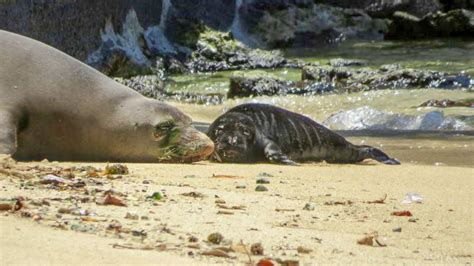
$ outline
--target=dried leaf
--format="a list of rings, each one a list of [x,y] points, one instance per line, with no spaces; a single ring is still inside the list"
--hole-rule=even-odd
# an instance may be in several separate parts
[[[384,197],[377,200],[370,201],[366,201],[363,203],[374,204],[385,204],[385,201],[387,197],[387,195],[386,193]]]
[[[219,214],[226,215],[233,215],[234,213],[230,211],[220,210],[216,213],[219,215]]]
[[[213,249],[213,250],[202,252],[201,255],[210,256],[222,257],[227,258],[233,258],[225,252],[221,250],[217,249]]]
[[[186,193],[182,193],[181,195],[195,198],[202,198],[206,197],[201,193],[197,192],[190,192]]]
[[[108,194],[102,199],[95,202],[99,205],[109,205],[122,206],[126,207],[127,206],[125,202],[121,199],[117,197],[113,196],[109,194]]]
[[[345,201],[329,201],[324,203],[324,205],[332,206],[335,205],[351,205],[355,202],[353,202],[349,200]]]
[[[396,216],[404,216],[411,217],[412,215],[413,214],[409,211],[395,211],[397,212],[392,212],[391,215]]]
[[[304,247],[303,246],[299,246],[297,249],[297,252],[301,254],[308,254],[312,252],[312,250]]]

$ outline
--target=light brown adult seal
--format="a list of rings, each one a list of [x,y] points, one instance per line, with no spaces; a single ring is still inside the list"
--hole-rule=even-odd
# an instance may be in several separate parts
[[[213,144],[207,136],[192,127],[190,118],[177,109],[162,102],[144,97],[131,89],[116,82],[101,73],[77,60],[45,44],[23,36],[0,30],[0,154],[11,154],[14,158],[22,160],[34,160],[46,158],[50,160],[96,161],[155,162],[161,161],[180,162],[190,162],[206,158],[213,150]]]

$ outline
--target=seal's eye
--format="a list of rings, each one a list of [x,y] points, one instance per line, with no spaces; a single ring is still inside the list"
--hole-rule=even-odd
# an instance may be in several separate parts
[[[172,121],[165,121],[155,126],[154,129],[153,133],[154,137],[159,138],[163,137],[164,136],[170,132],[175,128],[175,123]]]

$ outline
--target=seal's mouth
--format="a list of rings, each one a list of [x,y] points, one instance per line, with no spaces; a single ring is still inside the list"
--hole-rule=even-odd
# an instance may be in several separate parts
[[[214,143],[204,134],[194,129],[190,129],[182,134],[174,143],[162,149],[162,153],[159,159],[160,162],[171,163],[190,163],[206,159],[214,152]]]

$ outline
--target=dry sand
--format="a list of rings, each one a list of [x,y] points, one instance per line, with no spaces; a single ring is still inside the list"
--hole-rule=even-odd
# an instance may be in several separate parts
[[[357,165],[307,164],[297,167],[264,164],[250,165],[219,164],[200,162],[192,165],[170,164],[126,164],[131,173],[113,181],[104,177],[90,178],[75,178],[66,182],[74,183],[81,179],[85,182],[85,187],[73,189],[38,183],[42,174],[30,180],[0,174],[1,198],[6,199],[19,196],[27,197],[26,207],[16,212],[0,212],[0,264],[94,264],[103,263],[126,264],[244,264],[250,261],[244,250],[236,244],[243,242],[248,250],[252,243],[261,243],[264,249],[264,256],[250,256],[254,263],[265,257],[284,260],[297,260],[302,265],[320,263],[358,263],[409,264],[418,263],[472,264],[474,255],[473,200],[473,168],[406,164],[399,166],[388,166],[369,162]],[[108,189],[124,193],[121,197],[127,203],[127,207],[97,205],[95,201]],[[104,169],[105,164],[52,163],[20,163],[12,167],[35,172],[33,166],[59,168],[90,165]],[[378,231],[379,241],[387,247],[358,245],[357,240],[374,231]],[[235,252],[227,252],[232,259],[200,255],[215,248],[233,246]],[[267,192],[255,192],[257,176],[262,173],[268,174]],[[401,204],[407,192],[417,192],[423,196],[423,203]],[[219,232],[224,236],[224,241],[218,245],[207,243],[208,234]],[[392,217],[391,212],[409,210],[413,217]],[[156,191],[166,195],[161,201],[145,199]],[[384,205],[367,203],[382,198],[387,195]],[[59,208],[69,208],[77,212],[58,214]],[[121,230],[108,230],[109,224],[121,224]],[[308,254],[298,254],[298,246],[311,250]],[[242,178],[214,178],[213,175],[230,175]],[[138,220],[126,219],[127,213],[138,216]],[[194,243],[188,242],[191,235],[199,240]],[[234,206],[242,209],[229,210],[221,208]],[[80,210],[89,212],[88,216],[80,216]],[[135,249],[114,248],[113,244]],[[303,209],[306,203],[315,208]],[[216,201],[226,201],[219,207]],[[44,198],[49,205],[40,203]],[[401,228],[401,232],[393,232],[397,228]]]

